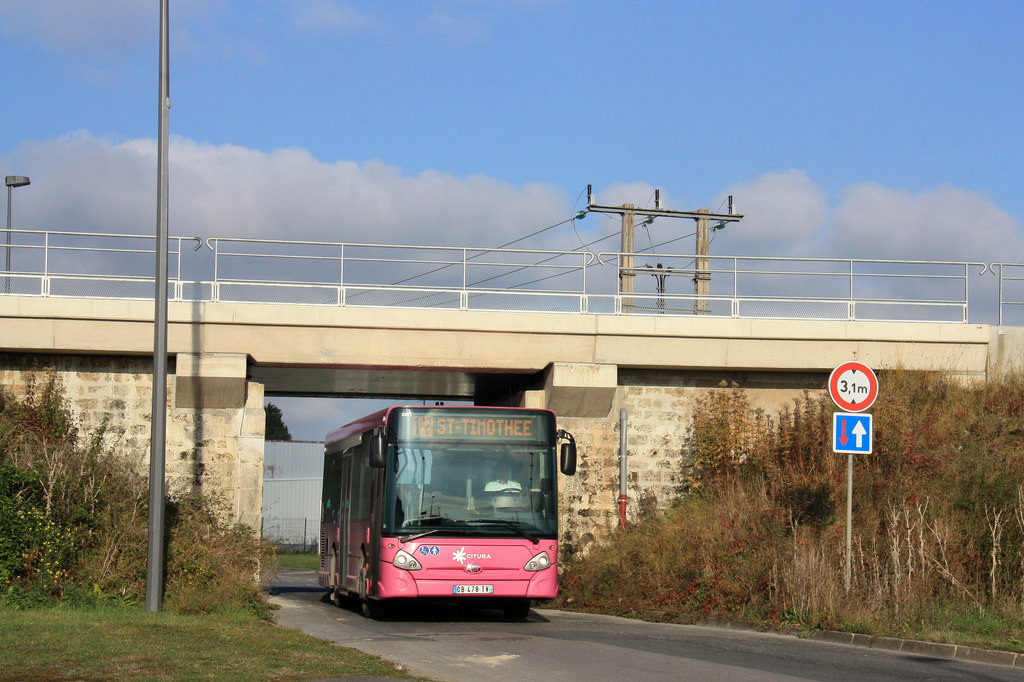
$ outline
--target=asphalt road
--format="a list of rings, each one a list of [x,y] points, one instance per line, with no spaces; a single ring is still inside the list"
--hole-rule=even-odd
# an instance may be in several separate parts
[[[650,623],[614,617],[534,609],[526,621],[508,622],[500,612],[441,605],[401,609],[378,621],[364,619],[357,610],[334,607],[311,571],[283,569],[276,582],[273,601],[281,607],[276,616],[280,625],[299,629],[310,635],[388,659],[413,674],[433,679],[452,681],[590,680],[798,680],[1024,680],[1023,669],[804,640],[793,636],[671,624]]]

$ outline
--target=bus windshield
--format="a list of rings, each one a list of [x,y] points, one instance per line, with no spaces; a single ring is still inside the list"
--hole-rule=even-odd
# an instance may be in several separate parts
[[[446,424],[432,419],[427,410],[410,411],[400,416],[389,451],[385,531],[404,540],[430,535],[476,535],[525,537],[531,540],[557,537],[557,502],[554,428],[546,414],[519,415],[512,411],[483,419],[469,414],[464,420],[452,419],[450,410],[445,413]]]

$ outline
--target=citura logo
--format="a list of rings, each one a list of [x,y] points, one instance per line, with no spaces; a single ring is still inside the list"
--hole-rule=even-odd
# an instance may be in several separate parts
[[[490,560],[492,558],[490,554],[482,553],[467,553],[464,546],[458,550],[453,552],[453,560],[463,565],[467,559],[486,559]]]

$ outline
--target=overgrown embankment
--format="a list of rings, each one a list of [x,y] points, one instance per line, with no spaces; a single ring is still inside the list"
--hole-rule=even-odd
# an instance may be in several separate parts
[[[567,607],[633,615],[713,615],[757,620],[772,624],[830,628],[940,640],[951,639],[1020,650],[1024,624],[1024,377],[1012,376],[984,384],[964,385],[934,374],[897,371],[881,374],[880,396],[874,407],[874,453],[855,457],[852,584],[847,594],[844,577],[847,456],[831,452],[831,413],[836,410],[826,396],[805,396],[789,410],[773,417],[752,409],[742,391],[710,392],[694,418],[679,498],[664,513],[653,513],[617,534],[608,544],[569,561],[564,571],[561,603]]]
[[[24,397],[17,399],[0,387],[0,607],[12,608],[61,603],[139,602],[145,593],[148,511],[148,478],[132,463],[103,447],[103,432],[80,434],[55,374],[34,376]],[[213,500],[197,494],[168,501],[166,516],[165,607],[173,611],[203,613],[243,609],[266,617],[270,606],[255,579],[260,573],[261,543],[252,530],[220,521]]]

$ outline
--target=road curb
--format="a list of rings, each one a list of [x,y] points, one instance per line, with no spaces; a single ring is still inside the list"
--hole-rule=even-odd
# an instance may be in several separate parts
[[[812,640],[893,651],[918,655],[1014,667],[1024,667],[1024,655],[1013,652],[987,649],[970,646],[877,636],[818,629],[814,629],[807,633],[806,637]]]
[[[655,610],[646,610],[639,613],[641,620],[735,630],[769,632],[781,635],[797,636],[821,642],[877,649],[933,657],[1012,667],[1024,668],[1024,654],[1006,651],[987,649],[971,646],[878,636],[814,628],[809,631],[790,627],[774,627],[755,622],[685,614],[672,614]]]

